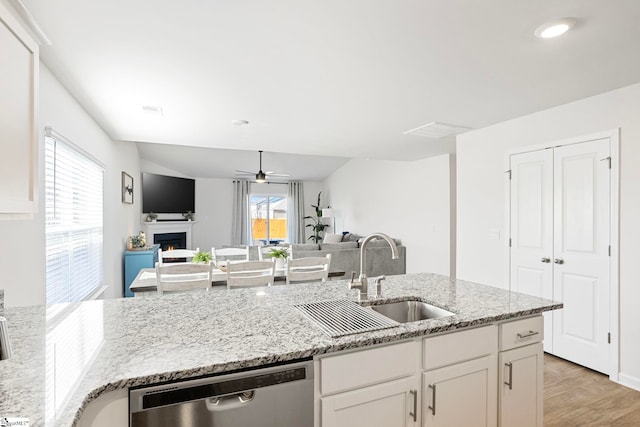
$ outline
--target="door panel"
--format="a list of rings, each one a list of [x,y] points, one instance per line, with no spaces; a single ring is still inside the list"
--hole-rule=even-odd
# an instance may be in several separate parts
[[[597,182],[597,165],[598,159],[591,153],[566,156],[560,159],[562,175],[558,184],[563,193],[562,206],[564,207],[562,219],[564,230],[560,242],[560,250],[587,253],[595,253],[595,236],[597,232],[595,205]]]
[[[511,249],[510,284],[511,290],[549,299],[553,298],[553,275],[553,149],[511,155],[510,168],[512,172],[510,199]],[[545,316],[545,336],[552,337],[552,316]],[[552,352],[552,340],[548,339],[544,341],[545,351]]]
[[[553,312],[553,350],[554,354],[603,373],[608,373],[609,357],[609,348],[607,340],[609,328],[609,200],[609,170],[608,161],[602,161],[609,157],[609,139],[604,139],[584,143],[558,147],[554,151],[554,258],[562,261],[554,264],[553,273],[554,299],[562,301],[565,308]]]
[[[580,301],[580,304],[567,305],[564,310],[564,320],[562,324],[562,335],[592,343],[596,342],[595,327],[598,319],[596,318],[597,310],[596,300],[597,296],[597,279],[592,277],[588,277],[565,274],[561,279],[559,292],[562,300],[571,301]]]

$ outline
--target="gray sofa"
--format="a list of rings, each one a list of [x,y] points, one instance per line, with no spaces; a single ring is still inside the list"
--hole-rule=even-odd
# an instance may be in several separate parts
[[[345,272],[345,278],[349,278],[352,271],[360,275],[360,242],[354,241],[337,243],[324,243],[294,244],[290,246],[292,250],[290,255],[295,258],[325,256],[331,254],[331,271],[341,270]],[[385,240],[373,240],[368,243],[366,249],[366,261],[365,270],[368,277],[384,275],[406,274],[406,247],[397,242],[399,258],[394,261],[391,257],[391,249]],[[258,259],[257,247],[250,247],[250,259]]]

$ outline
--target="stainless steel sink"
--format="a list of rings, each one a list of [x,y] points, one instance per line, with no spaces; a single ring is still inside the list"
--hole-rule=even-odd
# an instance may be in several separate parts
[[[410,300],[406,301],[386,303],[377,305],[373,305],[369,307],[373,310],[399,323],[404,323],[430,319],[435,319],[455,315],[455,313],[449,311],[417,300]]]

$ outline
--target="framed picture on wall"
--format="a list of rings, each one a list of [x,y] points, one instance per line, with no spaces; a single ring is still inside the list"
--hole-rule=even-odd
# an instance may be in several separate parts
[[[133,204],[134,197],[133,192],[134,189],[133,184],[133,178],[125,172],[123,170],[122,175],[122,203]]]

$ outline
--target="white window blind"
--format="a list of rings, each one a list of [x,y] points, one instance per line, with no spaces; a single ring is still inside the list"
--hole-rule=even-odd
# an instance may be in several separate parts
[[[45,140],[46,254],[46,296],[47,304],[81,301],[88,298],[103,285],[103,168],[95,161],[75,148],[61,136],[48,127]]]

